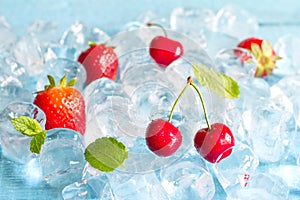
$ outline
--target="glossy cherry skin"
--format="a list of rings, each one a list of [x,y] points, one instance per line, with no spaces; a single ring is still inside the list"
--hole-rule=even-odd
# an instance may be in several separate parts
[[[208,130],[208,128],[204,128],[199,130],[196,134],[194,138],[194,145],[196,149],[201,156],[208,161],[212,163],[217,163],[219,162],[230,155],[232,151],[232,148],[235,144],[235,140],[233,135],[231,131],[225,124],[220,123],[216,123],[211,125],[211,130]]]
[[[179,129],[173,125],[169,122],[162,119],[157,119],[150,122],[146,130],[146,134],[145,135],[146,139],[146,143],[149,149],[154,153],[159,156],[166,157],[171,155],[177,151],[177,150],[180,146],[182,142],[182,135]]]
[[[166,67],[170,64],[177,59],[182,56],[183,52],[183,47],[181,43],[163,36],[157,36],[151,41],[150,46],[150,54],[157,64],[162,67]]]

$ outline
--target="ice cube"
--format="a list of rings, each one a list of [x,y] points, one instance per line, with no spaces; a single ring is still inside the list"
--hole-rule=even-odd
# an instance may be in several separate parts
[[[253,151],[249,146],[242,143],[237,143],[233,148],[230,156],[220,162],[212,166],[212,168],[218,180],[226,192],[232,188],[243,188],[247,186],[248,180],[253,174],[256,170],[259,164],[258,158]]]
[[[27,116],[36,119],[40,124],[44,128],[46,122],[45,113],[36,106],[30,103],[26,102],[16,102],[7,105],[1,113],[0,116],[0,140],[2,150],[2,154],[9,159],[19,163],[23,163],[23,164],[27,163],[34,158],[38,156],[30,151],[30,144],[31,138],[22,134],[15,130],[11,122],[11,119],[21,116]]]
[[[116,171],[111,173],[107,174],[114,195],[116,199],[137,199],[152,200],[154,199],[167,200],[169,199],[165,190],[160,183],[155,173],[155,172],[142,174],[143,173],[137,173],[133,174],[129,173],[127,174]]]
[[[0,17],[0,52],[5,51],[9,51],[10,49],[10,45],[16,40],[16,36],[11,29],[11,28],[5,17],[1,16]]]
[[[269,173],[280,177],[285,181],[289,188],[291,193],[299,193],[300,187],[300,170],[299,165],[293,164],[289,164],[283,163],[279,165],[270,165],[266,166],[265,173]]]
[[[200,157],[194,148],[189,152],[194,151],[194,153],[189,153],[185,155],[173,164],[160,170],[160,177],[161,183],[167,192],[170,199],[206,199],[213,199],[215,192],[215,187],[212,175],[209,171],[204,161]]]
[[[12,50],[13,52],[12,53],[18,62],[25,66],[29,74],[33,76],[36,75],[40,74],[42,71],[43,59],[43,55],[40,44],[36,37],[32,35],[26,35],[17,40],[17,41],[13,46]]]
[[[245,111],[243,115],[245,116],[244,120],[245,128],[249,135],[253,149],[259,158],[261,162],[278,162],[285,159],[296,133],[296,122],[293,114],[283,109],[282,110],[276,107],[271,104],[271,100],[268,102],[252,108],[251,110]]]
[[[200,34],[203,29],[208,29],[212,30],[212,26],[215,19],[215,15],[213,11],[207,8],[198,9],[196,8],[182,8],[178,7],[180,8],[175,8],[172,12],[170,18],[171,29],[178,31],[183,31],[194,32],[198,34]]]
[[[28,75],[24,67],[20,64],[10,57],[8,57],[0,55],[0,107],[0,111],[9,103],[16,101],[26,101],[30,102],[32,100],[33,96],[31,92],[30,92],[32,87],[29,81]]]
[[[79,50],[79,51],[83,51],[87,49],[89,47],[88,44],[89,41],[96,42],[94,43],[100,44],[104,43],[110,38],[107,33],[96,27],[91,27],[82,22],[78,21],[77,21],[72,25],[64,32],[62,37],[60,41],[60,44],[65,45],[69,47],[73,47]]]
[[[61,35],[58,30],[58,24],[52,21],[47,21],[37,20],[30,24],[27,29],[28,33],[29,34],[33,35],[37,38],[41,45],[42,46],[46,45],[50,43],[58,43],[59,41],[59,35]]]
[[[236,5],[228,5],[221,8],[216,15],[216,18],[215,25],[214,29],[219,32],[230,35],[237,38],[241,40],[242,39],[255,35],[259,27],[258,22],[254,15],[243,8],[240,7]]]
[[[126,31],[130,31],[138,29],[147,27],[147,23],[151,22],[152,23],[157,24],[165,28],[169,28],[169,23],[167,19],[160,16],[155,12],[153,11],[148,11],[141,13],[137,18],[132,21],[130,21],[123,26],[122,25],[120,33],[121,32]]]
[[[300,60],[300,56],[298,50],[297,52],[297,48],[300,44],[300,37],[296,35],[288,34],[287,34],[280,37],[275,44],[274,47],[275,52],[282,58],[275,63],[278,67],[274,69],[274,74],[277,74],[282,76],[287,75],[292,75],[300,72],[299,68]]]
[[[65,187],[62,191],[62,196],[64,200],[80,199],[83,200],[96,199],[107,200],[111,200],[115,199],[111,189],[109,181],[107,177],[103,172],[102,174],[95,176],[92,177],[81,182],[76,182],[69,185]]]
[[[235,48],[231,49],[224,49],[218,52],[214,59],[215,61],[216,66],[216,70],[227,75],[231,77],[235,80],[237,80],[242,77],[253,77],[256,69],[256,61],[254,57],[246,50],[238,48]]]
[[[50,44],[43,47],[44,54],[44,58],[45,62],[46,62],[52,59],[56,59],[60,58],[67,59],[74,61],[77,61],[78,57],[81,52],[75,48],[62,45],[58,44]]]
[[[84,168],[85,164],[84,153],[84,148],[80,134],[70,129],[56,128],[47,131],[47,137],[41,151],[40,156],[40,162],[44,178],[47,183],[51,186],[57,188],[62,188],[67,185],[77,181],[77,182],[81,180],[82,176],[82,172]]]
[[[142,13],[137,17],[137,21],[141,22],[141,23],[146,25],[146,24],[150,22],[161,25],[162,26],[165,28],[169,28],[169,21],[165,18],[161,16],[157,13],[154,11],[149,10],[147,11]]]
[[[208,55],[212,58],[214,58],[218,53],[219,52],[224,49],[228,49],[230,47],[235,47],[238,43],[239,40],[236,38],[226,34],[219,32],[212,31],[208,30],[204,30],[203,33],[204,40],[205,42],[204,47],[202,44],[201,47],[205,49]]]
[[[265,99],[268,99],[270,96],[270,87],[268,83],[263,79],[256,78],[250,77],[244,77],[237,80],[237,81],[239,85],[240,93],[240,98],[234,100],[229,102],[231,104],[235,104],[235,107],[239,108],[242,111],[249,109],[247,108],[251,109],[257,105],[261,102],[266,101]]]
[[[229,192],[229,199],[238,200],[249,200],[260,199],[265,200],[274,199],[283,200],[287,200],[289,196],[289,189],[287,185],[283,179],[275,175],[270,174],[258,173],[249,178],[249,182],[246,188],[241,189]]]
[[[101,78],[88,85],[85,89],[83,94],[85,98],[86,102],[87,122],[87,127],[86,132],[84,136],[85,145],[89,144],[98,138],[104,136],[121,136],[126,133],[131,134],[136,134],[129,131],[127,131],[128,127],[134,126],[131,122],[129,116],[129,108],[131,103],[126,94],[122,90],[121,85],[109,79],[105,78]]]
[[[71,80],[73,78],[77,78],[77,82],[74,87],[81,91],[83,90],[85,81],[86,79],[86,73],[85,69],[79,62],[61,58],[57,58],[59,59],[52,59],[47,62],[43,65],[43,71],[40,73],[36,88],[36,91],[40,91],[44,90],[44,86],[49,84],[49,82],[46,75],[50,75],[56,80],[56,84],[58,84],[59,80],[65,75],[67,79],[67,81]]]
[[[297,75],[287,75],[277,83],[272,86],[272,88],[273,96],[281,99],[284,100],[285,107],[291,112],[291,110],[294,114],[297,122],[298,127],[300,123],[300,118],[299,107],[300,107],[298,99],[299,95],[300,87],[300,77]]]
[[[205,38],[203,34],[204,29],[212,30],[213,28],[213,24],[215,19],[215,15],[213,11],[212,10],[203,8],[204,9],[188,8],[175,8],[172,12],[170,17],[170,21],[171,29],[177,31],[194,40],[202,47],[205,47]]]

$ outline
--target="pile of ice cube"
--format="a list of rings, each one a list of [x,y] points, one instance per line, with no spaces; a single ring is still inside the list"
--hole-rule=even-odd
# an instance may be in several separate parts
[[[77,21],[61,34],[54,22],[35,21],[29,28],[27,32],[18,37],[3,17],[0,17],[0,140],[3,166],[4,159],[11,160],[10,166],[23,166],[19,173],[23,173],[24,184],[30,184],[36,188],[41,187],[55,198],[73,199],[297,199],[300,189],[300,150],[297,144],[300,140],[297,130],[300,120],[299,105],[300,79],[298,67],[300,63],[298,49],[300,37],[292,35],[283,35],[274,42],[275,51],[282,57],[272,75],[266,78],[254,78],[255,60],[242,64],[235,56],[233,52],[239,40],[259,34],[260,28],[258,20],[244,9],[233,6],[225,6],[216,13],[209,9],[192,9],[176,8],[171,14],[170,19],[161,18],[152,12],[145,13],[135,20],[121,27],[118,35],[109,35],[98,28]],[[205,94],[210,121],[220,121],[226,123],[232,130],[237,141],[231,156],[214,165],[208,163],[202,159],[192,146],[192,141],[195,131],[205,124],[200,104],[189,100],[194,95],[192,91],[184,98],[175,112],[173,123],[182,130],[184,138],[183,145],[174,156],[167,158],[158,158],[147,150],[143,136],[148,122],[152,119],[159,117],[165,118],[178,94],[183,87],[187,76],[192,75],[191,62],[200,62],[233,77],[240,84],[241,98],[233,100],[223,100],[199,85]],[[84,94],[87,105],[87,131],[83,138],[76,132],[63,129],[48,132],[47,140],[40,156],[33,154],[28,150],[28,140],[14,131],[10,123],[10,118],[22,115],[32,116],[38,114],[42,126],[46,120],[43,112],[31,103],[35,92],[41,90],[45,84],[46,74],[52,74],[56,79],[66,74],[68,78],[77,77],[79,81],[76,87]],[[114,82],[104,78],[84,87],[86,74],[82,65],[77,62],[78,54],[85,49],[89,40],[114,46],[120,60],[118,80]],[[125,169],[120,168],[110,173],[101,173],[85,163],[83,156],[84,147],[100,136],[115,136],[129,148],[129,157],[125,164]],[[167,69],[158,68],[148,54],[148,46],[153,37],[162,34],[161,30],[144,26],[149,21],[156,22],[167,28],[168,36],[181,41],[185,49],[184,56],[170,65]],[[0,197],[9,197],[14,192],[4,191],[8,184],[1,181],[6,178],[0,176]],[[59,189],[50,192],[47,187]]]

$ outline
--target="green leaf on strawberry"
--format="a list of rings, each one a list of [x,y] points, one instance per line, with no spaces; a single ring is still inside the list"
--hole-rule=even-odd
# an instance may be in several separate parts
[[[92,143],[88,145],[86,149],[84,154],[87,161],[93,167],[101,171],[106,172],[110,172],[114,170],[120,166],[123,166],[123,162],[128,158],[128,151],[124,144],[120,142],[114,138],[110,137],[104,137],[96,139],[93,143]]]
[[[16,118],[12,118],[11,121],[13,125],[16,130],[24,135],[31,137],[32,137],[32,139],[30,143],[30,148],[31,152],[39,154],[44,143],[46,136],[46,131],[42,129],[41,125],[39,124],[37,120],[26,116],[20,116]]]
[[[227,98],[231,99],[235,98],[239,98],[240,94],[239,86],[237,82],[235,81],[230,77],[216,71],[211,68],[209,68],[202,64],[197,64],[195,63],[191,66],[193,66],[193,70],[196,78],[199,82],[199,83],[205,87],[206,87],[218,95],[223,98]]]

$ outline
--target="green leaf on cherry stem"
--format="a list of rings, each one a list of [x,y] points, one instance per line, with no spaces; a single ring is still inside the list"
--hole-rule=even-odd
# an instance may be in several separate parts
[[[109,172],[113,171],[120,166],[123,166],[123,162],[128,158],[128,151],[125,145],[114,138],[112,137],[103,137],[95,140],[93,143],[89,144],[85,150],[84,156],[87,161],[93,167],[101,171],[105,172]]]
[[[202,64],[199,64],[193,63],[193,68],[194,74],[199,83],[205,87],[206,87],[218,95],[223,98],[227,98],[231,99],[240,97],[240,92],[238,83],[235,81],[230,77],[218,72],[211,68],[209,68]]]

